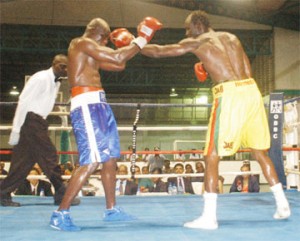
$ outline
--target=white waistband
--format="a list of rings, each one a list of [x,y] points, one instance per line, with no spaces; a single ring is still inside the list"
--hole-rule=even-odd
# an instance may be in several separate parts
[[[76,108],[85,105],[99,103],[107,103],[106,101],[105,92],[102,90],[98,91],[87,92],[76,96],[71,99],[71,111]]]

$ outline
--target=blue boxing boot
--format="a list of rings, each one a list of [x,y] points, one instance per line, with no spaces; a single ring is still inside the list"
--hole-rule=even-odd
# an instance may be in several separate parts
[[[120,207],[119,207],[116,206],[111,209],[106,209],[104,213],[103,220],[108,222],[113,221],[132,221],[137,219],[137,218],[124,212]]]
[[[50,226],[55,229],[62,231],[80,231],[81,229],[81,228],[73,224],[72,219],[71,219],[69,210],[62,210],[58,211],[54,211],[52,214],[50,222]]]

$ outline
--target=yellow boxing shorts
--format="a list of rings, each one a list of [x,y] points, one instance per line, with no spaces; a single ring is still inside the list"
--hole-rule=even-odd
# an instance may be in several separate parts
[[[251,148],[260,150],[264,150],[270,148],[270,135],[269,128],[263,101],[259,90],[254,79],[246,79],[244,80],[225,82],[217,85],[212,89],[214,98],[206,139],[206,144],[204,152],[204,155],[210,155],[215,146],[218,156],[229,156],[234,154],[241,146],[244,148]]]

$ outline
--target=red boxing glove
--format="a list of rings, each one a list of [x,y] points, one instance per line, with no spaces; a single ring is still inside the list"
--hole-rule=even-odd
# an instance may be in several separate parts
[[[118,48],[130,45],[132,41],[133,39],[134,41],[134,36],[125,28],[117,28],[119,29],[115,29],[112,33],[111,31],[110,38],[111,42]]]
[[[138,35],[139,37],[134,40],[133,43],[137,44],[141,49],[152,39],[156,31],[161,29],[162,27],[162,23],[158,20],[152,17],[147,17],[143,19],[143,20],[139,25],[137,31],[138,31]]]
[[[196,76],[199,81],[200,82],[204,82],[207,78],[208,74],[205,69],[202,62],[198,62],[200,63],[196,63],[194,66],[194,69]]]

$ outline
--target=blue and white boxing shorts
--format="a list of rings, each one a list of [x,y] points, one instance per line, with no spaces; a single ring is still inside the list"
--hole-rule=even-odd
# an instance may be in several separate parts
[[[110,106],[107,104],[104,91],[100,89],[101,90],[82,93],[73,97],[71,101],[71,111],[70,116],[79,154],[79,162],[81,166],[97,162],[101,163],[106,162],[111,158],[120,158],[120,144],[116,121]]]

